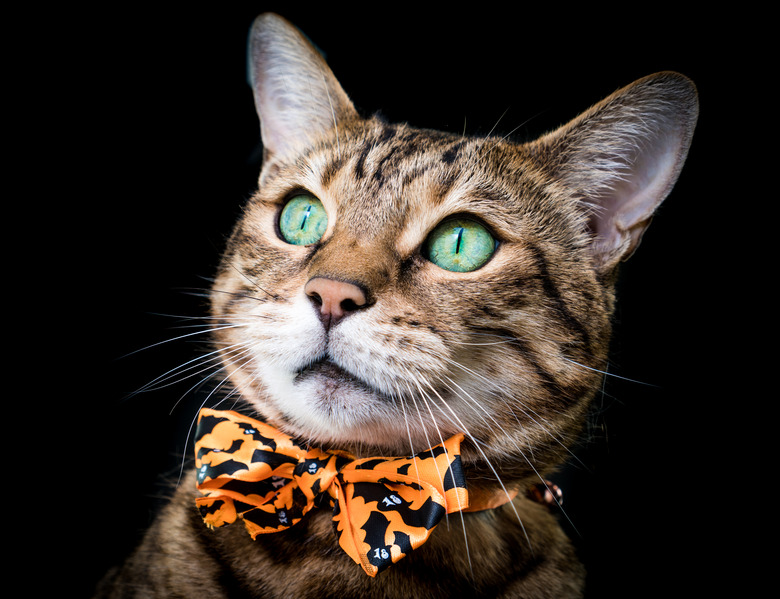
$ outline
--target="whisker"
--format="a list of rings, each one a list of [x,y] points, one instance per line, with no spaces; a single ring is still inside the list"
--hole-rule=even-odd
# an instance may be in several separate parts
[[[626,377],[603,370],[597,369],[580,363],[563,355],[563,359],[581,368],[601,374],[607,377],[613,378],[636,384],[657,388],[657,385]]]
[[[510,436],[506,434],[504,428],[493,418],[491,414],[472,398],[470,394],[464,392],[466,397],[473,401],[471,403],[473,411],[476,411],[476,408],[481,408],[484,413],[489,416],[494,423],[501,431],[505,433],[505,437],[510,440],[517,452],[534,472],[544,486],[549,490],[546,479],[539,473],[533,462]],[[551,492],[554,499],[561,511],[570,523],[576,532],[576,528],[558,500],[555,494]],[[552,434],[545,430],[550,436],[554,439],[576,459],[579,459],[563,444]],[[454,384],[454,381],[449,381]],[[540,427],[544,429],[540,424]]]
[[[228,348],[221,348],[199,356],[171,369],[155,378],[144,385],[129,395],[132,397],[138,394],[161,389],[196,375],[203,371],[197,371],[177,380],[173,382],[167,382],[175,377],[179,377],[186,372],[198,367],[209,362],[213,362],[220,363],[220,352],[229,350],[233,347],[238,347],[243,344],[237,344]]]
[[[564,443],[555,435],[548,428],[540,419],[540,415],[517,397],[514,402],[510,404],[505,400],[504,403],[513,411],[516,407],[522,414],[536,425],[567,452],[571,458],[582,464],[581,459]],[[448,358],[445,358],[449,363],[465,372],[469,375],[482,381],[487,385],[494,386],[494,383],[484,376],[472,369],[468,368],[456,361]],[[458,386],[464,397],[472,397],[464,390]],[[505,393],[499,393],[499,397],[504,397]],[[473,403],[480,407],[479,403],[474,400]],[[451,384],[458,385],[450,379]],[[508,439],[510,435],[506,435]]]
[[[217,390],[221,388],[228,383],[229,379],[227,375],[215,388],[211,390],[204,400],[202,401],[191,422],[185,437],[185,447],[189,447],[189,442],[199,414],[201,409],[205,406]],[[185,451],[182,461],[178,480],[176,486],[178,487],[183,476],[185,467],[187,453]]]
[[[465,517],[463,511],[463,507],[458,498],[458,512],[459,514],[464,537],[464,543],[466,551],[466,557],[471,575],[473,580],[474,574],[473,567],[468,539]],[[433,385],[428,382],[428,386],[433,393],[443,402],[443,399]],[[437,424],[437,431],[441,440],[442,445],[449,461],[449,455],[446,448],[439,428]],[[433,422],[435,422],[435,418],[428,402],[426,402]],[[447,517],[447,522],[449,525],[449,520]],[[428,395],[426,391],[425,395]]]
[[[237,327],[238,325],[230,325],[223,327],[212,328],[205,330],[199,331],[175,337],[151,344],[128,353],[120,357],[123,359],[141,352],[149,350],[156,347],[188,338],[213,332]]]
[[[471,337],[494,337],[497,341],[489,342],[470,342],[453,339],[447,341],[453,345],[472,346],[488,346],[506,344],[516,344],[520,342],[516,338],[508,335],[501,335],[480,331],[472,331],[464,332],[448,329],[436,328],[435,332],[440,333],[459,334]],[[560,358],[580,368],[601,374],[607,377],[617,379],[636,384],[653,387],[657,387],[657,385],[636,379],[630,378],[583,364],[564,355],[559,355]]]
[[[496,480],[506,496],[511,507],[523,532],[529,547],[532,550],[531,542],[521,518],[516,508],[511,500],[513,496],[509,492],[495,468],[482,447],[483,444],[470,432],[461,419],[454,411],[447,401],[437,405],[444,417],[459,428],[473,443],[475,447],[479,452],[487,465],[494,475]],[[453,420],[449,419],[443,410],[444,406],[448,409]]]
[[[254,281],[250,278],[242,271],[238,269],[235,265],[231,263],[230,265],[232,269],[238,273],[242,277],[260,292],[266,295],[272,299],[278,299],[278,295],[269,292],[263,288],[258,285],[256,281]]]
[[[234,353],[230,362],[225,361],[225,357],[221,357],[219,362],[214,370],[213,374],[205,378],[201,383],[208,380],[215,374],[224,368],[224,366],[235,364],[238,358],[251,352],[251,348],[244,348],[243,351]],[[189,392],[198,387],[197,383],[186,393],[182,395],[172,407],[170,413],[174,411],[178,405]],[[208,369],[204,369],[199,372],[207,370]]]

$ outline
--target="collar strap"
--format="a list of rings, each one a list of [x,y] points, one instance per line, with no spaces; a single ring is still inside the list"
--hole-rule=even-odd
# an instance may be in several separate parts
[[[235,412],[203,409],[199,413],[195,445],[198,490],[204,495],[195,500],[208,527],[219,527],[242,519],[253,540],[259,534],[278,532],[296,525],[312,508],[329,506],[332,510],[334,530],[341,548],[372,577],[424,543],[443,516],[452,512],[492,509],[512,500],[514,493],[483,494],[467,491],[460,454],[464,434],[457,434],[438,445],[411,457],[392,458],[380,457],[358,458],[345,452],[312,448],[262,422]]]

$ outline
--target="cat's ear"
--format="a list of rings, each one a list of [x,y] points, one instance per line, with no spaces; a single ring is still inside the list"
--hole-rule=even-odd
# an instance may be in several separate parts
[[[340,122],[358,116],[353,105],[321,55],[296,27],[277,15],[269,13],[257,17],[251,29],[249,43],[249,74],[261,127],[261,134],[265,152],[272,154],[282,154],[304,147],[326,132],[338,126]]]
[[[538,140],[536,148],[545,163],[564,184],[577,195],[589,210],[594,260],[598,269],[605,272],[612,270],[620,261],[628,258],[636,248],[655,211],[674,185],[687,155],[698,114],[698,102],[696,88],[690,80],[678,73],[664,72],[643,78],[616,92],[566,125]]]

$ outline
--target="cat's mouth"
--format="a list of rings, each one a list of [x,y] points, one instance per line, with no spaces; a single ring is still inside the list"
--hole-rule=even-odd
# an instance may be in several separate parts
[[[378,451],[395,453],[407,450],[412,435],[415,444],[420,450],[430,445],[424,430],[420,430],[420,423],[407,423],[403,414],[398,412],[398,401],[352,372],[346,367],[339,365],[327,354],[292,372],[292,388],[277,405],[289,433],[314,443],[347,451],[356,455],[372,455]]]
[[[379,391],[355,375],[333,362],[329,357],[325,356],[299,369],[294,372],[294,383],[299,384],[317,378],[326,382],[322,383],[328,388],[323,390],[333,392],[340,387],[346,386],[354,389],[356,387],[363,391],[377,395]]]
[[[326,350],[316,359],[290,372],[290,377],[267,377],[272,381],[278,380],[282,383],[272,391],[273,407],[277,411],[273,418],[283,425],[286,432],[314,443],[345,450],[356,455],[366,452],[408,452],[410,444],[416,452],[431,446],[431,438],[455,433],[444,423],[431,421],[425,418],[408,419],[410,407],[418,405],[414,397],[397,394],[368,382],[382,379],[376,373],[367,369],[363,380],[361,365],[342,364]],[[392,375],[390,369],[385,367],[384,376]],[[410,403],[406,409],[407,398]]]

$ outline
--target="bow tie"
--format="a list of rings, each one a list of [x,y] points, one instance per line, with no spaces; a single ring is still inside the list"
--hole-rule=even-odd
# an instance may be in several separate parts
[[[428,450],[407,458],[372,457],[360,459],[341,451],[326,451],[306,446],[266,424],[235,412],[204,409],[199,414],[195,445],[198,488],[204,496],[195,500],[208,527],[218,527],[242,519],[253,540],[259,534],[283,531],[298,523],[311,509],[328,505],[333,509],[333,526],[341,548],[372,577],[424,543],[445,513],[485,509],[507,502],[509,497],[470,508],[460,456],[460,444],[465,435],[459,434]]]

